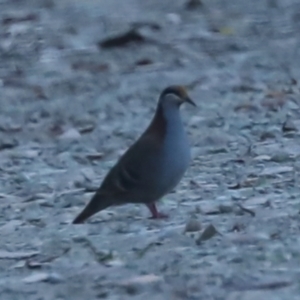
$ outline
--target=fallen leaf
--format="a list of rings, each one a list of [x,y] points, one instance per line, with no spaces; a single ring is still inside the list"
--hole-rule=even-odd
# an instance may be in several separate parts
[[[99,47],[106,49],[109,48],[121,47],[125,46],[130,43],[141,43],[145,42],[145,37],[136,29],[130,29],[130,30],[124,33],[110,37],[109,37],[98,43]]]
[[[240,92],[244,93],[251,92],[260,92],[261,90],[261,89],[252,85],[243,83],[238,83],[240,84],[237,84],[232,87],[232,91],[235,92]],[[255,104],[253,104],[248,102],[248,104],[253,105]],[[247,103],[245,103],[243,104],[247,105]],[[243,105],[242,103],[241,105]]]
[[[95,124],[90,124],[83,126],[79,128],[78,127],[78,131],[82,134],[90,133],[91,132],[95,129]]]
[[[29,14],[21,16],[8,16],[3,18],[2,20],[2,24],[5,25],[10,25],[16,23],[32,21],[37,21],[39,19],[38,15],[33,13],[29,13]]]
[[[263,283],[259,283],[252,287],[252,289],[258,290],[264,289],[262,290],[270,289],[272,290],[286,287],[292,285],[293,283],[292,281],[288,281],[288,280],[285,281],[279,280],[275,281],[271,281]]]
[[[16,252],[10,251],[0,250],[0,259],[18,259],[29,258],[35,256],[39,254],[40,253],[36,251],[26,252]]]
[[[252,111],[253,112],[258,112],[259,110],[259,108],[255,105],[251,103],[242,103],[244,104],[240,104],[236,106],[235,105],[234,111],[237,112],[243,111],[248,112]]]
[[[103,158],[104,154],[100,152],[95,152],[97,153],[92,153],[86,154],[86,157],[91,160],[98,160]]]
[[[153,64],[153,61],[151,59],[145,58],[143,59],[141,59],[137,61],[136,62],[135,64],[139,66],[141,66]]]

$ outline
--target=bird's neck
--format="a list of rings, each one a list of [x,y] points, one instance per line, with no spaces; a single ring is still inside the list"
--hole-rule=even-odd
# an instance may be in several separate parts
[[[176,128],[177,126],[181,126],[181,119],[179,109],[177,106],[166,103],[160,102],[157,107],[156,112],[153,118],[151,123],[148,128],[146,132],[149,133],[156,134],[160,139],[164,139],[167,132],[174,130],[178,130]]]

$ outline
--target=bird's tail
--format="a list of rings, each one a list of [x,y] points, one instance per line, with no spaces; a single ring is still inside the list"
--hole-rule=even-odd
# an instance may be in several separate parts
[[[104,196],[103,198],[100,194],[96,193],[87,205],[79,215],[74,219],[72,223],[74,224],[78,224],[82,223],[90,217],[95,214],[103,210],[112,205],[112,201],[108,198]]]

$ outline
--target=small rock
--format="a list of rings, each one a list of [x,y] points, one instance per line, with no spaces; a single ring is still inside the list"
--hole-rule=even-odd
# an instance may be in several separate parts
[[[271,159],[272,158],[268,155],[258,155],[260,156],[255,156],[257,157],[253,158],[253,160],[258,161],[270,161]]]
[[[26,265],[26,261],[24,260],[22,260],[10,267],[10,269],[20,269],[25,267]]]
[[[6,138],[1,139],[0,144],[0,151],[3,150],[7,149],[11,149],[19,145],[19,143],[16,139],[8,137]]]
[[[152,274],[147,274],[149,275],[144,275],[138,276],[123,280],[124,281],[119,282],[119,286],[123,288],[129,296],[130,295],[136,295],[140,293],[141,293],[144,288],[148,288],[151,285],[155,284],[155,285],[163,280],[163,278],[159,276]]]
[[[41,268],[43,264],[37,261],[28,261],[27,260],[26,265],[29,269],[36,269]]]
[[[231,243],[233,243],[241,245],[256,245],[262,242],[270,240],[270,238],[267,234],[261,233],[245,233],[236,232],[229,234],[225,237],[228,238]]]
[[[243,203],[248,206],[246,207],[250,207],[253,208],[251,207],[265,206],[268,201],[269,203],[269,199],[264,195],[262,196],[251,197],[249,198]]]
[[[205,229],[196,241],[196,244],[199,245],[204,241],[208,240],[210,239],[218,233],[218,232],[215,227],[211,224],[210,225],[205,228]]]
[[[16,124],[14,119],[10,118],[2,118],[4,119],[0,120],[0,131],[9,132],[17,132],[22,130],[22,126],[20,124]]]
[[[22,156],[25,158],[36,158],[40,153],[40,151],[38,150],[25,150],[24,152],[23,150]]]
[[[69,129],[62,134],[60,135],[60,139],[69,140],[76,140],[80,139],[81,135],[75,128],[71,128]]]
[[[158,282],[162,280],[162,277],[153,274],[149,274],[147,275],[143,275],[134,277],[127,279],[124,280],[120,282],[120,285],[123,286],[134,284],[146,284],[156,282]]]
[[[185,227],[184,232],[193,232],[200,231],[201,229],[201,225],[199,221],[197,220],[199,219],[197,219],[193,217],[194,218],[192,218],[187,222]]]
[[[237,204],[237,206],[240,210],[241,211],[236,211],[237,216],[238,215],[242,215],[246,213],[251,215],[253,217],[256,215],[254,211],[241,205],[242,204]]]
[[[55,284],[59,283],[63,281],[63,279],[61,275],[57,273],[49,273],[48,276],[49,277],[45,280],[50,283]]]
[[[73,183],[74,187],[78,188],[82,188],[86,190],[93,190],[94,186],[97,190],[98,186],[98,183],[94,185],[93,180],[96,176],[92,168],[86,168],[82,170],[81,170],[80,174],[77,174],[74,178]]]
[[[234,209],[232,205],[226,205],[222,204],[218,206],[218,207],[220,214],[225,214],[232,213]]]
[[[201,0],[189,0],[186,4],[186,8],[190,10],[196,9],[197,8],[202,7],[203,4]]]
[[[276,138],[276,132],[272,131],[266,131],[262,133],[260,137],[261,142],[262,141],[265,141],[269,139],[273,139]]]
[[[36,274],[32,274],[22,279],[24,280],[21,280],[25,283],[29,283],[27,284],[34,283],[44,281],[46,281],[48,278],[48,274],[46,273],[34,273]]]
[[[85,168],[83,169],[82,169],[80,173],[81,173],[84,178],[89,181],[92,181],[96,176],[96,175],[93,169],[91,168]]]
[[[181,18],[178,14],[172,13],[168,13],[166,16],[167,21],[175,25],[179,25],[181,22]]]
[[[91,160],[98,160],[103,158],[104,154],[100,152],[94,152],[96,153],[92,153],[86,154],[86,157]]]
[[[18,259],[29,258],[34,256],[38,254],[40,253],[36,251],[25,252],[19,251],[21,252],[16,252],[10,251],[0,250],[0,259]]]
[[[297,131],[297,129],[294,123],[289,119],[288,119],[283,123],[282,128],[282,132],[286,132]]]
[[[41,282],[47,282],[55,284],[60,282],[63,280],[61,276],[59,274],[55,273],[44,273],[40,272],[42,273],[35,273],[26,277],[22,280],[24,283],[28,283],[28,284],[32,283]]]
[[[8,222],[7,223],[0,227],[0,230],[2,234],[8,234],[12,233],[17,229],[23,224],[23,222],[19,220],[12,220]]]
[[[81,134],[84,134],[92,132],[95,128],[95,125],[93,124],[88,124],[84,126],[83,126],[78,129]]]
[[[117,259],[113,259],[104,263],[105,266],[112,267],[120,267],[124,266],[124,262],[120,259],[116,258]]]
[[[11,153],[11,157],[18,158],[25,158],[32,159],[37,157],[40,153],[40,151],[39,150],[35,150],[27,149],[29,150],[19,149],[15,149],[18,151],[13,151],[15,152]]]
[[[280,163],[290,161],[292,160],[292,158],[290,154],[285,152],[279,152],[272,155],[271,160],[272,161]]]

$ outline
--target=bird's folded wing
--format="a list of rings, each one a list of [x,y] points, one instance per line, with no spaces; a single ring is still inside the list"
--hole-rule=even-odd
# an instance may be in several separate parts
[[[156,178],[159,174],[160,164],[160,157],[161,145],[152,137],[145,136],[130,147],[126,153],[121,158],[118,162],[107,175],[102,184],[101,188],[102,192],[106,192],[116,194],[122,194],[131,193],[149,186]]]

